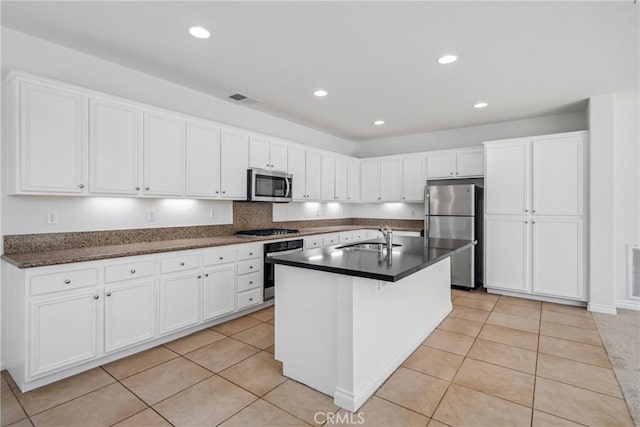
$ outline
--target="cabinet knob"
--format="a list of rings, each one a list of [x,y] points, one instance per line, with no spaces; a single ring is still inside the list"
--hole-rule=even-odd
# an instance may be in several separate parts
[[[136,191],[139,191],[140,189],[139,185],[138,187],[137,185],[135,188]]]
[[[346,198],[349,200],[352,198],[348,197]]]
[[[253,281],[250,281],[249,284],[252,285],[253,283]]]
[[[69,279],[65,279],[64,282],[66,284],[70,284],[71,282],[71,280]]]
[[[533,208],[532,213],[535,213],[537,211],[534,209]]]
[[[180,262],[180,266],[184,266],[186,264],[184,262]]]
[[[205,273],[205,277],[209,277],[209,276],[208,272],[206,275]]]
[[[253,269],[253,268],[252,264],[250,267],[249,265],[249,269]]]
[[[250,252],[249,255],[252,256],[253,254],[253,252]]]
[[[226,194],[226,190],[225,192],[223,189],[222,194]]]
[[[403,200],[407,199],[405,198],[407,197],[402,197]]]
[[[98,295],[94,295],[93,298],[94,300],[98,300],[99,298],[99,296]]]
[[[456,176],[460,175],[459,174],[459,172],[456,172]]]
[[[135,274],[136,272],[136,270],[135,269],[131,269],[130,272],[131,274]]]
[[[198,275],[197,278],[200,279],[203,277],[200,275]]]
[[[450,172],[450,175],[453,175],[453,172]]]
[[[524,221],[525,224],[528,224],[528,221]]]
[[[219,260],[223,260],[225,258],[221,256],[220,255]]]
[[[215,193],[215,194],[219,194],[220,192],[216,190]]]
[[[249,298],[249,301],[253,301],[253,298]]]
[[[381,200],[381,197],[376,198],[379,200]]]
[[[532,224],[535,224],[535,221],[532,221]]]
[[[85,185],[83,184],[79,184],[79,188],[83,189],[84,187],[85,189]]]
[[[106,295],[108,297],[112,296],[111,295],[111,292],[107,292]]]
[[[528,212],[528,209],[524,209],[524,212]]]
[[[144,188],[146,190],[144,191],[149,191],[150,189],[148,186]]]

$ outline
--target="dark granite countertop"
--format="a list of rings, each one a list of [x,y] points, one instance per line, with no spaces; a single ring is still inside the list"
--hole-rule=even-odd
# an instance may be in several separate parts
[[[300,228],[299,233],[283,235],[260,237],[249,237],[230,235],[212,237],[170,240],[90,247],[23,253],[2,254],[2,259],[20,268],[28,268],[97,260],[121,257],[142,255],[175,251],[264,241],[269,240],[292,239],[310,235],[365,229],[371,229],[376,228],[369,225],[345,225],[336,226]],[[416,229],[408,229],[396,228],[400,231],[420,231]]]
[[[398,281],[451,255],[474,245],[474,241],[451,239],[442,239],[430,238],[426,240],[421,237],[408,237],[396,236],[392,243],[402,245],[393,248],[390,263],[388,257],[375,251],[349,250],[340,249],[340,246],[336,247],[307,250],[307,251],[269,257],[267,262],[340,274],[374,279],[391,282]],[[382,238],[359,243],[373,242],[384,243]]]

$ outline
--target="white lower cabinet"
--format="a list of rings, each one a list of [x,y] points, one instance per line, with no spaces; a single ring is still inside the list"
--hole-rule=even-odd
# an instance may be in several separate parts
[[[529,226],[527,217],[486,217],[486,257],[485,261],[486,269],[486,286],[518,291],[528,291],[527,273],[529,238],[528,230]]]
[[[205,268],[203,273],[203,295],[202,299],[203,321],[209,320],[234,311],[235,307],[235,296],[236,292],[235,287],[235,264],[225,264],[215,267]]]
[[[109,353],[154,338],[155,334],[156,302],[156,285],[154,277],[149,279],[117,284],[105,288],[104,318],[105,322],[104,329],[104,352]]]
[[[29,305],[28,354],[28,362],[27,378],[35,378],[58,370],[65,367],[72,366],[99,356],[98,321],[102,304],[97,289],[85,289],[51,297],[34,299]]]
[[[200,290],[201,274],[197,271],[190,271],[188,272],[165,276],[160,278],[159,303],[159,334],[164,335],[199,323]]]

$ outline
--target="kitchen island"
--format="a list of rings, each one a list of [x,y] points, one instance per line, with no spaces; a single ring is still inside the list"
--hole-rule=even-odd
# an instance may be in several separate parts
[[[450,272],[450,256],[475,244],[471,241],[447,239],[426,239],[419,237],[397,237],[392,252],[374,250],[361,243],[347,247],[337,247],[318,249],[272,257],[266,261],[276,264],[275,296],[277,303],[275,315],[275,358],[283,363],[283,374],[333,397],[336,405],[355,412],[423,341],[451,311]],[[367,242],[383,244],[381,239]]]

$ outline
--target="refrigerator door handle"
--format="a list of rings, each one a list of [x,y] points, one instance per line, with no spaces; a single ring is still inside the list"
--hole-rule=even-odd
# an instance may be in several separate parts
[[[424,194],[425,206],[425,213],[424,211],[425,216],[424,231],[424,236],[427,237],[429,236],[429,219],[430,211],[429,213],[430,203],[430,193],[429,186],[425,186]]]

